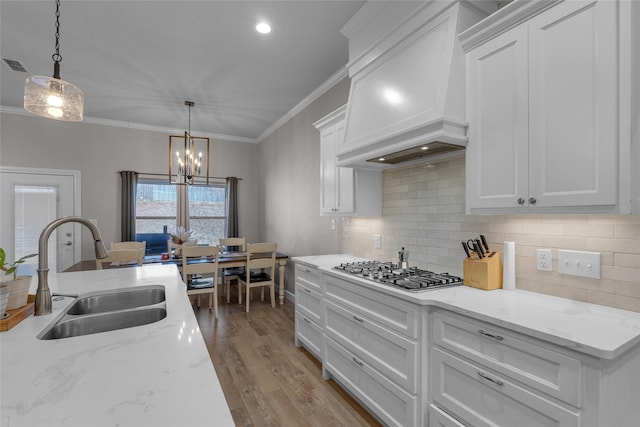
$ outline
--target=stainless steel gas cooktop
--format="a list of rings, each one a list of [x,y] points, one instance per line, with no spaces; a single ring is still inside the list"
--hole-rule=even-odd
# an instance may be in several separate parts
[[[334,267],[334,269],[362,278],[408,291],[413,292],[418,292],[452,286],[458,286],[463,284],[462,278],[450,275],[447,273],[437,273],[415,267],[401,268],[396,264],[391,262],[369,261],[362,262],[344,263]]]

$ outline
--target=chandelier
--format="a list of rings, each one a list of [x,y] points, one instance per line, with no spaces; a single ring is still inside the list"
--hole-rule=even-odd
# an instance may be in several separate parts
[[[73,84],[60,79],[60,63],[62,59],[60,52],[60,0],[56,0],[55,52],[52,56],[54,63],[54,70],[53,77],[43,76],[32,76],[26,79],[24,97],[24,108],[29,112],[49,118],[64,121],[82,121],[83,115],[84,96],[81,90]]]
[[[184,132],[184,135],[169,135],[169,182],[176,184],[187,184],[192,185],[197,183],[195,177],[203,177],[206,181],[207,186],[209,183],[209,165],[210,139],[206,137],[199,137],[191,135],[191,109],[196,103],[186,100],[185,104],[188,108],[188,130]],[[203,173],[203,161],[205,163],[204,176]]]

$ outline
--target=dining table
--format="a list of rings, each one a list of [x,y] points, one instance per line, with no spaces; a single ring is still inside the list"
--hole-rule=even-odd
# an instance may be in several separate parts
[[[247,262],[247,256],[246,252],[222,252],[219,256],[219,268],[245,267]],[[279,304],[283,306],[285,297],[285,284],[284,280],[285,274],[285,269],[289,256],[278,251],[276,254],[276,261],[279,270],[278,293]],[[143,258],[143,265],[160,263],[165,264],[174,264],[180,269],[182,265],[182,258],[174,255],[170,254],[168,258],[158,255],[148,255]],[[82,260],[63,271],[66,272],[93,270],[97,269],[95,260]],[[103,269],[112,268],[134,267],[138,266],[137,262],[116,262],[109,264],[103,264]],[[190,262],[205,262],[209,261],[206,257],[198,260],[190,260]]]

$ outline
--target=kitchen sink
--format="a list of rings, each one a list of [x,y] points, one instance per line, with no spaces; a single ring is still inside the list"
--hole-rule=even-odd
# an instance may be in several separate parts
[[[100,313],[151,305],[165,301],[165,291],[164,287],[155,285],[135,288],[119,289],[91,294],[84,296],[78,297],[74,303],[67,309],[66,313],[70,315],[79,315]]]
[[[95,292],[79,296],[53,321],[37,335],[38,339],[47,340],[72,337],[129,328],[157,322],[167,316],[165,292],[163,286],[154,285],[132,288],[126,288]]]

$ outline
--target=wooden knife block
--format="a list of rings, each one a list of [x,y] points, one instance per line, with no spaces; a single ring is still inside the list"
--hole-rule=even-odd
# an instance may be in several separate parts
[[[493,256],[480,259],[476,257],[470,258],[465,258],[463,263],[464,275],[463,281],[464,285],[484,290],[492,290],[502,288],[502,283],[503,279],[502,274],[503,271],[500,259],[500,254],[496,252]]]

